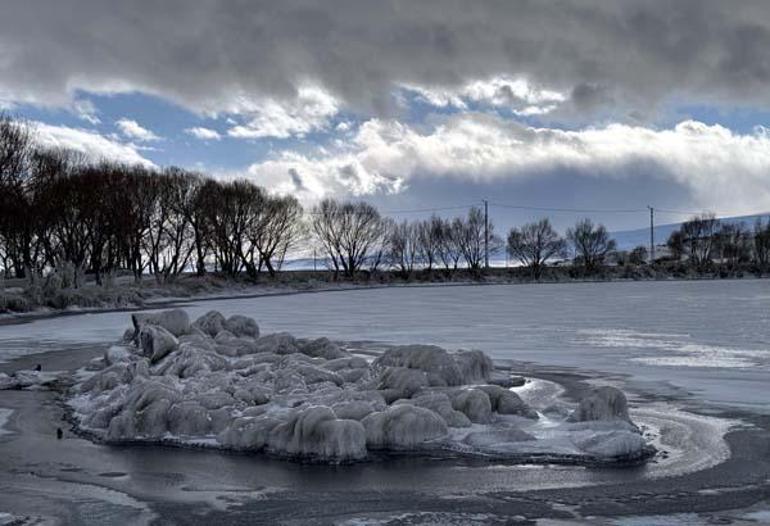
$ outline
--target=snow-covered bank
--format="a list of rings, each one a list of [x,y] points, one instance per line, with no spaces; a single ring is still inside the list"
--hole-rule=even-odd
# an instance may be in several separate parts
[[[104,355],[87,366],[69,401],[79,428],[104,441],[116,443],[138,441],[189,444],[269,453],[286,457],[335,462],[367,459],[375,450],[447,452],[500,458],[576,462],[608,462],[646,459],[653,451],[629,417],[624,394],[615,388],[599,388],[585,398],[571,414],[539,414],[510,389],[517,379],[495,371],[489,358],[479,350],[450,353],[436,346],[404,346],[392,348],[372,362],[350,353],[327,339],[298,339],[286,333],[261,336],[253,319],[236,315],[228,318],[211,311],[191,324],[185,311],[175,310],[149,315],[135,315],[124,344],[111,347]]]

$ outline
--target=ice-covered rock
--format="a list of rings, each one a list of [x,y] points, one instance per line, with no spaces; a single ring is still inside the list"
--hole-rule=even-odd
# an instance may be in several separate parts
[[[537,413],[497,379],[506,372],[493,371],[490,359],[479,351],[448,352],[435,346],[404,346],[390,349],[372,363],[325,338],[306,340],[284,333],[261,335],[255,321],[239,315],[226,319],[214,310],[201,317],[185,330],[184,317],[172,310],[134,319],[137,337],[123,345],[115,345],[78,372],[79,383],[71,389],[69,401],[78,427],[108,442],[138,441],[184,443],[265,452],[288,457],[334,462],[360,460],[371,450],[441,450],[514,458],[518,455],[564,454],[589,459],[635,459],[645,455],[644,440],[629,418],[624,395],[609,388],[599,389],[584,400],[569,422],[561,414],[549,419],[545,433],[538,426]],[[55,374],[21,370],[13,375],[0,375],[0,388],[32,388],[57,379]]]
[[[125,363],[130,361],[131,354],[129,350],[124,346],[117,345],[115,346],[110,346],[105,352],[103,357],[104,363],[108,366],[114,365],[118,363]]]
[[[139,341],[143,352],[152,362],[156,362],[160,360],[170,353],[178,348],[179,343],[176,337],[166,329],[160,326],[146,324],[141,326],[139,333]]]
[[[480,385],[475,387],[485,392],[489,397],[493,411],[505,415],[516,415],[537,420],[538,416],[537,412],[525,404],[519,395],[509,390],[497,385]]]
[[[510,388],[523,386],[526,382],[526,378],[519,376],[509,374],[511,373],[494,371],[490,376],[488,380],[490,384],[497,385],[507,389]]]
[[[465,414],[471,422],[483,424],[489,423],[492,419],[492,406],[489,396],[481,389],[472,388],[461,390],[455,393],[452,399],[452,408]]]
[[[409,398],[414,394],[423,388],[429,385],[428,375],[424,371],[402,367],[389,367],[382,372],[379,378],[377,389],[382,392],[387,401],[391,402],[401,398]]]
[[[463,428],[471,426],[471,420],[462,412],[455,410],[450,399],[446,393],[438,392],[430,392],[407,399],[397,400],[393,405],[408,404],[428,409],[436,413],[442,417],[449,427]]]
[[[255,352],[260,353],[269,353],[282,355],[298,353],[299,351],[297,341],[292,335],[284,332],[260,337],[256,342]]]
[[[268,439],[268,449],[273,453],[304,457],[339,460],[352,460],[361,459],[366,456],[367,436],[361,421],[338,419],[330,408],[322,406],[315,406],[293,414],[288,421],[280,423],[271,430]]]
[[[348,358],[351,356],[348,352],[344,351],[336,344],[332,342],[327,338],[319,338],[317,339],[308,341],[300,345],[299,351],[304,354],[313,357],[320,357],[329,360]]]
[[[62,372],[58,371],[47,371],[43,372],[36,370],[17,370],[10,376],[0,372],[0,390],[21,389],[35,390],[42,389],[49,389],[59,378]]]
[[[643,437],[638,433],[627,431],[616,430],[607,432],[599,432],[578,436],[574,441],[575,445],[583,451],[593,456],[603,459],[613,458],[634,460],[640,457],[647,451],[648,447]]]
[[[623,392],[614,387],[608,386],[604,386],[593,390],[590,394],[581,400],[578,407],[569,417],[569,421],[577,422],[611,420],[621,420],[630,422],[626,398]]]
[[[233,315],[225,320],[223,327],[237,337],[247,337],[255,339],[259,337],[260,333],[258,325],[254,319],[243,315]]]
[[[174,309],[150,314],[138,313],[132,314],[132,320],[134,328],[134,334],[138,334],[144,325],[153,325],[164,328],[173,335],[177,337],[189,333],[191,326],[188,314],[183,309]]]
[[[461,351],[455,354],[455,358],[465,384],[481,382],[486,383],[492,374],[494,367],[491,359],[481,351],[473,350],[471,351]]]
[[[223,330],[226,322],[225,317],[217,311],[212,310],[201,316],[192,324],[194,328],[198,329],[208,336],[215,337],[219,332]]]
[[[430,345],[408,345],[390,348],[373,362],[376,367],[398,367],[421,370],[425,373],[431,386],[456,386],[464,383],[459,367],[451,355],[445,350],[439,347]]]
[[[408,404],[400,404],[388,407],[385,411],[373,413],[364,418],[361,422],[366,430],[366,446],[375,449],[404,449],[419,446],[426,442],[446,437],[448,431],[446,422],[436,413],[428,409]]]
[[[18,380],[10,376],[5,373],[0,373],[0,390],[5,390],[16,389],[20,388]]]
[[[518,442],[533,441],[537,439],[534,436],[520,429],[513,427],[496,429],[471,432],[463,439],[463,443],[469,445],[487,450],[496,451],[505,448],[508,444]]]

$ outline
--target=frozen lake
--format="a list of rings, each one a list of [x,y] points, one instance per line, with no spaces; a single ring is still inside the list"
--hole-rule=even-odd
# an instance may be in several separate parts
[[[629,375],[636,382],[665,382],[687,390],[700,400],[768,412],[767,386],[770,382],[770,280],[599,283],[589,284],[406,287],[191,302],[183,305],[193,317],[213,308],[227,314],[241,313],[257,318],[263,333],[287,331],[299,336],[392,343],[433,343],[449,348],[477,348],[499,359],[510,359]],[[0,326],[0,360],[65,346],[116,341],[130,323],[125,311],[39,319],[25,324]]]

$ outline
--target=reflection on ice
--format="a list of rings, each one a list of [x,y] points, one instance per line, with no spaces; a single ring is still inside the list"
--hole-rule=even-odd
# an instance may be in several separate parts
[[[656,351],[653,355],[630,357],[631,361],[651,365],[678,367],[749,368],[762,363],[762,359],[767,357],[767,351],[731,348],[692,342],[691,337],[685,334],[670,334],[648,333],[620,329],[600,330],[582,330],[578,332],[578,341],[594,347],[614,348],[647,351]]]

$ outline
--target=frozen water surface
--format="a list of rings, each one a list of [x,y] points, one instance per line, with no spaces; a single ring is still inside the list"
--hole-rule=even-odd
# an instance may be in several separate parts
[[[395,343],[432,343],[448,348],[478,348],[498,359],[510,359],[624,374],[642,381],[667,382],[686,389],[705,401],[731,405],[748,406],[757,411],[767,411],[766,388],[770,379],[770,281],[750,280],[736,281],[586,283],[582,284],[406,287],[190,302],[183,307],[194,317],[214,308],[227,315],[243,314],[255,317],[264,333],[287,331],[302,337],[327,337],[338,340]],[[126,313],[112,312],[43,319],[20,325],[0,326],[0,360],[65,345],[115,341],[127,326]]]

